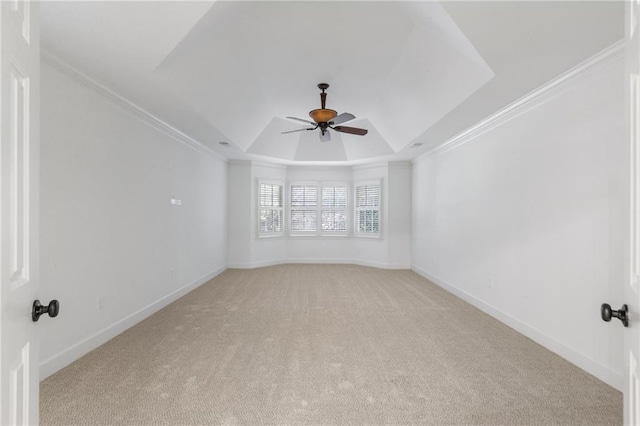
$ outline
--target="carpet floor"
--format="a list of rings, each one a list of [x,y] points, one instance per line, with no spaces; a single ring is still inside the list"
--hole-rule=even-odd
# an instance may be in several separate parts
[[[409,270],[383,270],[351,265],[283,265],[249,270],[229,270],[41,382],[40,420],[42,425],[155,424],[186,425],[203,424],[386,424],[622,424],[622,394],[599,380]]]

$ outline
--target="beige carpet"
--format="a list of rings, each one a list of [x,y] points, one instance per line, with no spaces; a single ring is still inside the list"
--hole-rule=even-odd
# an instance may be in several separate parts
[[[546,424],[622,424],[622,394],[490,317],[410,271],[391,271],[348,265],[287,265],[250,270],[229,270],[41,383],[41,421],[42,425],[99,424]]]

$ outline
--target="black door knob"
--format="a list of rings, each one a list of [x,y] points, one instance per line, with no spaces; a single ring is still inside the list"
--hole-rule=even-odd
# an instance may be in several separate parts
[[[35,300],[32,307],[32,321],[37,322],[40,316],[46,313],[52,318],[57,316],[59,312],[59,304],[58,300],[53,300],[46,306],[41,305],[40,300]]]
[[[628,327],[629,323],[628,307],[625,303],[619,311],[612,310],[610,304],[604,303],[601,307],[601,316],[604,321],[609,322],[613,316],[614,317],[620,319],[624,326],[624,327]]]

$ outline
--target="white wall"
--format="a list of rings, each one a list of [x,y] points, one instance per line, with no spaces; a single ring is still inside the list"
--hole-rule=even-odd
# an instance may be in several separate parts
[[[386,199],[388,207],[387,222],[389,225],[387,234],[388,246],[388,264],[393,268],[408,268],[407,262],[411,257],[412,192],[412,168],[404,162],[390,162],[388,170],[387,189],[387,195]]]
[[[41,126],[41,260],[42,301],[59,298],[61,311],[57,319],[41,321],[41,377],[45,377],[192,289],[223,271],[227,264],[227,166],[225,161],[205,152],[198,152],[133,117],[101,95],[49,66],[42,65]],[[181,199],[182,206],[170,205],[170,198]]]
[[[623,159],[623,62],[619,59],[592,73],[573,80],[559,93],[547,96],[545,102],[449,151],[442,150],[418,159],[413,166],[413,212],[412,263],[415,270],[563,356],[594,375],[620,389],[623,383],[622,328],[618,322],[606,323],[600,319],[600,304],[607,301],[617,308],[622,304],[623,243],[621,222],[625,186],[620,172]]]
[[[253,237],[251,224],[253,216],[251,212],[252,208],[252,169],[250,161],[230,161],[228,169],[228,191],[229,195],[228,202],[228,223],[229,227],[228,240],[228,261],[230,267],[239,268],[244,268],[249,266],[251,262],[251,254]]]
[[[388,163],[354,167],[348,166],[293,166],[285,167],[263,162],[230,162],[229,172],[230,188],[230,202],[229,267],[249,268],[286,263],[354,263],[385,268],[410,268],[411,167],[409,162]],[[346,182],[352,188],[359,181],[376,179],[381,181],[383,185],[381,238],[364,238],[351,235],[331,237],[289,235],[286,231],[282,237],[257,238],[257,186],[260,179],[283,181],[287,195],[289,184],[297,182]],[[353,212],[349,211],[349,225],[353,227]],[[288,226],[287,208],[285,204],[285,227]],[[250,205],[250,218],[246,212]]]

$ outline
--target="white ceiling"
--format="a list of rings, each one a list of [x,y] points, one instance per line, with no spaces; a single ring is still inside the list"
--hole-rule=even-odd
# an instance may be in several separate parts
[[[42,2],[42,44],[45,51],[91,77],[195,139],[230,158],[265,158],[284,163],[354,164],[383,159],[409,159],[441,143],[622,38],[624,7],[622,2],[366,2],[278,2],[274,1],[192,2],[71,2]],[[321,143],[316,131],[281,135],[282,131],[302,128],[301,123],[284,118],[289,115],[307,119],[307,111],[320,107],[318,83],[329,82],[327,107],[356,115],[357,119],[344,125],[367,128],[370,132],[364,137],[332,132],[332,141]],[[229,141],[231,148],[221,148],[219,141]],[[416,141],[424,145],[420,148],[410,148]]]

